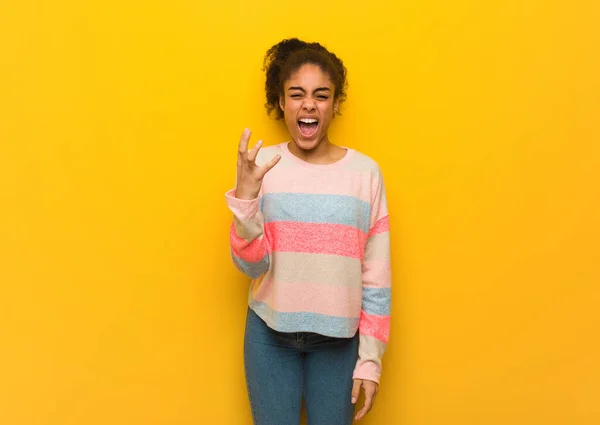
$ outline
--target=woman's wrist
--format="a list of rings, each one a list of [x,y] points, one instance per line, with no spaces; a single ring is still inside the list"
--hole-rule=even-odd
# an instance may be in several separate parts
[[[237,199],[244,200],[253,200],[257,198],[259,193],[259,191],[251,190],[253,191],[242,188],[237,188],[235,192],[235,196]]]

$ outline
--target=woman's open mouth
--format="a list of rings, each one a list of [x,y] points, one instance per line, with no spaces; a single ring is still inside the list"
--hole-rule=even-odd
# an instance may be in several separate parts
[[[318,128],[319,123],[317,119],[309,118],[302,118],[298,120],[298,126],[300,131],[303,136],[309,138],[313,136],[316,132]]]

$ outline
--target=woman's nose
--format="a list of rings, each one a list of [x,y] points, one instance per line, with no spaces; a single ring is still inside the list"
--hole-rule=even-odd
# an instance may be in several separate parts
[[[306,100],[303,105],[303,108],[307,110],[313,110],[315,109],[315,105],[314,101],[310,100]]]

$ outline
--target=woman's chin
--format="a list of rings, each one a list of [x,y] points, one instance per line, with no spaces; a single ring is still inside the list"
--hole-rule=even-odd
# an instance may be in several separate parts
[[[302,150],[312,150],[318,146],[320,139],[316,133],[312,137],[308,138],[302,135],[303,134],[298,134],[294,139],[295,144]]]

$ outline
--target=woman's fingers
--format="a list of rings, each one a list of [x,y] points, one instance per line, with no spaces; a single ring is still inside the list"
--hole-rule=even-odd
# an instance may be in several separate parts
[[[248,153],[247,158],[250,162],[254,163],[255,160],[258,153],[258,152],[262,146],[263,142],[262,140],[259,140],[255,145]]]
[[[262,179],[266,174],[268,172],[278,163],[281,158],[281,155],[277,155],[272,159],[260,169],[260,179]]]
[[[360,393],[360,389],[362,381],[362,380],[355,379],[353,383],[352,394],[352,398],[351,400],[352,404],[355,404],[359,397]]]
[[[238,179],[246,172],[249,172],[253,179],[262,180],[265,175],[269,171],[278,163],[282,156],[277,155],[266,164],[261,167],[257,167],[255,162],[258,154],[263,144],[262,140],[258,141],[252,149],[248,150],[249,141],[251,134],[251,130],[247,129],[242,133],[238,147]]]
[[[242,157],[246,156],[248,152],[248,145],[251,133],[252,132],[248,129],[247,129],[242,133],[238,147],[238,155]]]
[[[373,403],[373,396],[371,393],[370,397],[365,390],[365,403],[362,408],[358,413],[355,418],[356,420],[360,420],[371,410]]]
[[[377,384],[372,382],[372,384],[368,381],[363,381],[362,385],[364,389],[365,398],[365,402],[363,407],[358,413],[355,418],[357,420],[361,419],[372,409],[374,402],[377,390]]]

